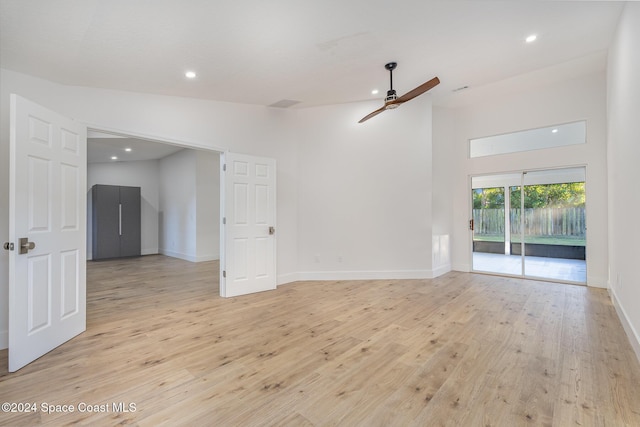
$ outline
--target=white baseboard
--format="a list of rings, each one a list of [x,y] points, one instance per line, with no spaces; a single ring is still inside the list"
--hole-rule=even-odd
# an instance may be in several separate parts
[[[173,258],[178,258],[182,259],[186,261],[195,262],[212,261],[216,261],[220,259],[220,257],[214,254],[206,255],[195,256],[195,255],[184,254],[180,252],[176,252],[164,250],[160,250],[160,254],[172,257]]]
[[[277,286],[281,285],[294,282],[299,281],[299,273],[287,273],[289,274],[285,274],[279,275],[277,277]]]
[[[219,260],[219,256],[218,256],[214,254],[209,254],[211,255],[206,255],[198,256],[194,259],[196,259],[195,263],[196,262],[212,261]]]
[[[181,259],[192,262],[201,262],[208,261],[219,260],[219,256],[215,254],[211,254],[198,256],[176,252],[171,251],[164,249],[159,249],[159,253],[167,256]]]
[[[605,277],[600,277],[588,276],[587,279],[587,286],[592,287],[598,288],[602,288],[606,289],[608,287],[607,285],[608,279]]]
[[[8,348],[8,331],[4,330],[6,331],[0,331],[0,350],[3,350]]]
[[[451,265],[445,265],[433,270],[426,270],[372,271],[333,271],[323,272],[319,271],[311,272],[302,272],[282,274],[277,277],[277,284],[281,285],[298,281],[327,280],[325,281],[336,280],[377,280],[400,279],[428,279],[438,277],[451,271]]]
[[[302,272],[298,273],[298,280],[305,281],[319,280],[320,281],[326,280],[330,281],[335,280],[377,280],[410,279],[431,279],[451,270],[444,271],[447,267],[441,269],[435,270],[396,270],[374,271],[328,271]]]
[[[468,264],[452,264],[451,268],[453,271],[464,272],[471,272],[471,266]]]
[[[430,278],[435,278],[445,274],[453,270],[450,264],[446,264],[432,270],[432,277]]]
[[[192,262],[197,262],[197,260],[195,256],[178,252],[175,252],[163,249],[160,249],[159,252],[160,254],[165,255],[171,257],[177,258]]]
[[[613,288],[609,288],[608,290],[614,306],[623,327],[627,335],[633,349],[639,362],[640,360],[640,335],[631,324],[624,308],[621,304]]]

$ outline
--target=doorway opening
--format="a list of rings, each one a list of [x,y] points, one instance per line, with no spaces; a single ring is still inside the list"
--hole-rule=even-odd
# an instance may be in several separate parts
[[[140,255],[160,254],[193,262],[220,260],[222,247],[220,239],[220,151],[188,147],[175,142],[90,129],[87,136],[87,255],[87,260],[93,260],[91,188],[96,185],[140,187],[141,196],[140,223],[141,247]],[[219,281],[219,277],[212,277],[216,285]]]
[[[472,214],[472,271],[557,281],[578,284],[586,284],[586,172],[584,167],[576,167],[492,175],[474,176],[471,180]]]

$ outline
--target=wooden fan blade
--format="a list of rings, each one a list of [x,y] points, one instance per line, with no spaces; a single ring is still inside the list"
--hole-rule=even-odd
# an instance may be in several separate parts
[[[426,82],[396,99],[393,103],[403,103],[408,101],[422,94],[431,89],[440,83],[438,77],[434,77],[434,78]]]
[[[387,108],[383,107],[369,114],[360,120],[358,123],[361,123],[375,116],[384,111]]]

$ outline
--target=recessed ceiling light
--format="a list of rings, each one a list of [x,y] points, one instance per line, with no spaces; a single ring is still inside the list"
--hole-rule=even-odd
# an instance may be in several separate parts
[[[125,148],[126,153],[127,152],[131,152],[133,150],[130,148]]]
[[[117,156],[113,156],[112,155],[111,160],[116,160],[119,158]]]
[[[552,133],[558,133],[558,129],[554,129],[553,128]]]
[[[528,43],[531,43],[537,39],[537,35],[533,34],[526,37],[525,41]]]
[[[194,79],[196,77],[196,73],[193,71],[187,71],[185,74],[186,77],[190,79]]]
[[[372,95],[375,95],[379,93],[379,90],[377,89],[373,89],[371,92]]]

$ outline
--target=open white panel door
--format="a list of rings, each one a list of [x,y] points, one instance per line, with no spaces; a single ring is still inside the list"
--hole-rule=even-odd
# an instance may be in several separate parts
[[[224,245],[221,260],[220,296],[229,297],[276,289],[276,241],[275,237],[276,217],[276,163],[274,159],[225,152],[221,157],[222,183],[225,195],[221,205],[223,222],[221,235]]]
[[[10,226],[8,247],[10,251],[9,278],[9,372],[17,370],[85,330],[86,322],[86,127],[18,96],[11,94],[10,119]]]

